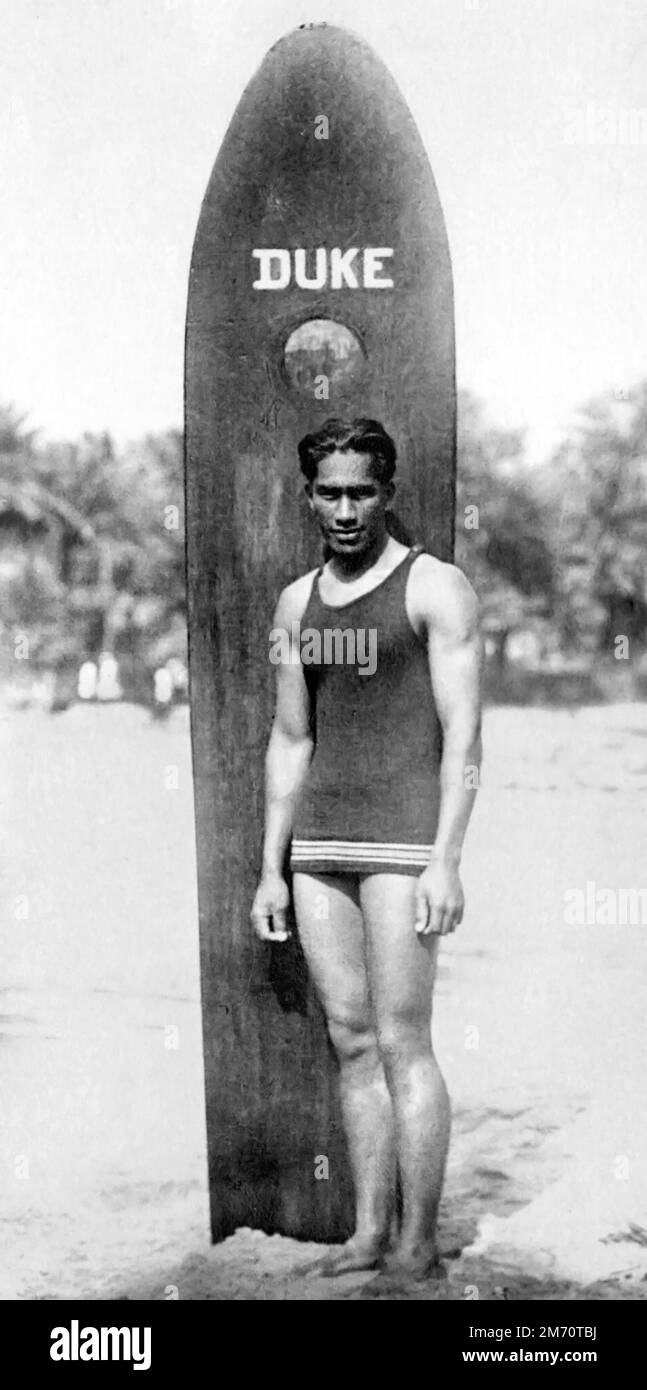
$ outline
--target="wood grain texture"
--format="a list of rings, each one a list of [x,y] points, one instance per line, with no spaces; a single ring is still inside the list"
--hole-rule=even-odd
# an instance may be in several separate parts
[[[455,380],[452,279],[444,222],[430,167],[410,114],[385,66],[358,37],[330,26],[313,26],[294,31],[274,46],[244,93],[219,152],[200,215],[191,264],[187,315],[185,396],[188,602],[207,1116],[213,1239],[221,1239],[240,1225],[325,1241],[342,1240],[351,1228],[351,1190],[335,1092],[335,1068],[298,945],[267,947],[251,938],[249,912],[259,870],[263,819],[263,759],[272,719],[274,670],[268,659],[271,618],[280,588],[320,560],[320,542],[303,498],[297,455],[298,440],[330,415],[369,415],[383,422],[398,446],[396,510],[412,534],[443,559],[452,556],[455,483]],[[326,289],[253,290],[258,267],[253,248],[393,247],[383,270],[395,280],[393,289]],[[364,372],[320,402],[290,385],[283,363],[284,342],[295,327],[311,317],[339,320],[356,333],[365,354]],[[314,139],[315,120],[322,113],[329,119],[329,139]],[[329,1180],[314,1178],[318,1154],[329,1157]]]

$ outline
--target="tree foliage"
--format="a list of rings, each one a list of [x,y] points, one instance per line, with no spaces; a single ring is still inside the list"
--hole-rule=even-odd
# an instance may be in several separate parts
[[[556,452],[543,474],[543,501],[553,529],[553,545],[559,560],[560,583],[555,612],[564,641],[593,651],[612,653],[617,636],[625,636],[640,649],[647,638],[647,381],[634,389],[621,403],[612,394],[593,400],[582,410],[576,429]]]
[[[530,473],[524,462],[523,432],[498,429],[487,422],[482,405],[467,393],[460,393],[458,417],[458,457],[456,559],[473,584],[481,600],[484,624],[503,658],[507,638],[514,630],[530,627],[551,615],[556,585],[556,563],[550,541],[550,522],[535,494]]]

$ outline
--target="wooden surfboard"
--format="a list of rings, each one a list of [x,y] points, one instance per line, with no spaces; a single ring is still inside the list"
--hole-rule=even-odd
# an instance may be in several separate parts
[[[342,1241],[352,1229],[352,1194],[336,1095],[334,1062],[297,941],[271,947],[253,938],[248,917],[260,867],[263,821],[263,762],[272,719],[275,671],[269,660],[269,633],[280,588],[320,562],[320,539],[305,502],[297,455],[297,441],[331,416],[378,418],[391,433],[398,449],[396,511],[412,536],[444,560],[452,557],[455,496],[455,367],[452,277],[443,216],[429,163],[410,113],[386,68],[361,39],[337,27],[302,26],[275,44],[244,92],[218,155],[199,218],[191,265],[187,312],[185,400],[188,612],[209,1171],[213,1240],[244,1226],[327,1242]]]

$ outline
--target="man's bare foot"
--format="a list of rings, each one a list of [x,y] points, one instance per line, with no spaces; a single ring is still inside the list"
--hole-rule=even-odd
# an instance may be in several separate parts
[[[396,1251],[385,1260],[377,1277],[363,1288],[361,1298],[386,1298],[399,1299],[429,1297],[446,1297],[447,1283],[447,1272],[435,1249],[413,1251]]]
[[[343,1246],[334,1247],[324,1256],[301,1272],[317,1274],[321,1277],[329,1278],[352,1272],[377,1269],[380,1264],[384,1248],[384,1241],[378,1237],[369,1237],[353,1236]]]

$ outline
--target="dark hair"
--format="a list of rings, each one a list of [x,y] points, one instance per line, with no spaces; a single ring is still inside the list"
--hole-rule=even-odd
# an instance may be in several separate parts
[[[330,418],[317,430],[305,436],[298,444],[298,452],[301,470],[310,483],[314,482],[320,460],[336,451],[364,453],[370,456],[373,475],[378,482],[385,484],[391,481],[395,471],[397,454],[394,442],[381,423],[373,419],[365,417],[357,417],[350,421],[339,418]],[[399,518],[391,511],[386,512],[387,530],[395,539],[406,545],[411,545],[411,538]],[[325,558],[330,554],[326,549]]]
[[[319,463],[323,458],[337,451],[362,453],[370,455],[376,480],[387,484],[393,477],[397,457],[395,445],[391,437],[378,421],[363,417],[358,417],[350,421],[331,417],[316,431],[307,435],[300,441],[298,448],[301,470],[310,482],[314,481]]]

